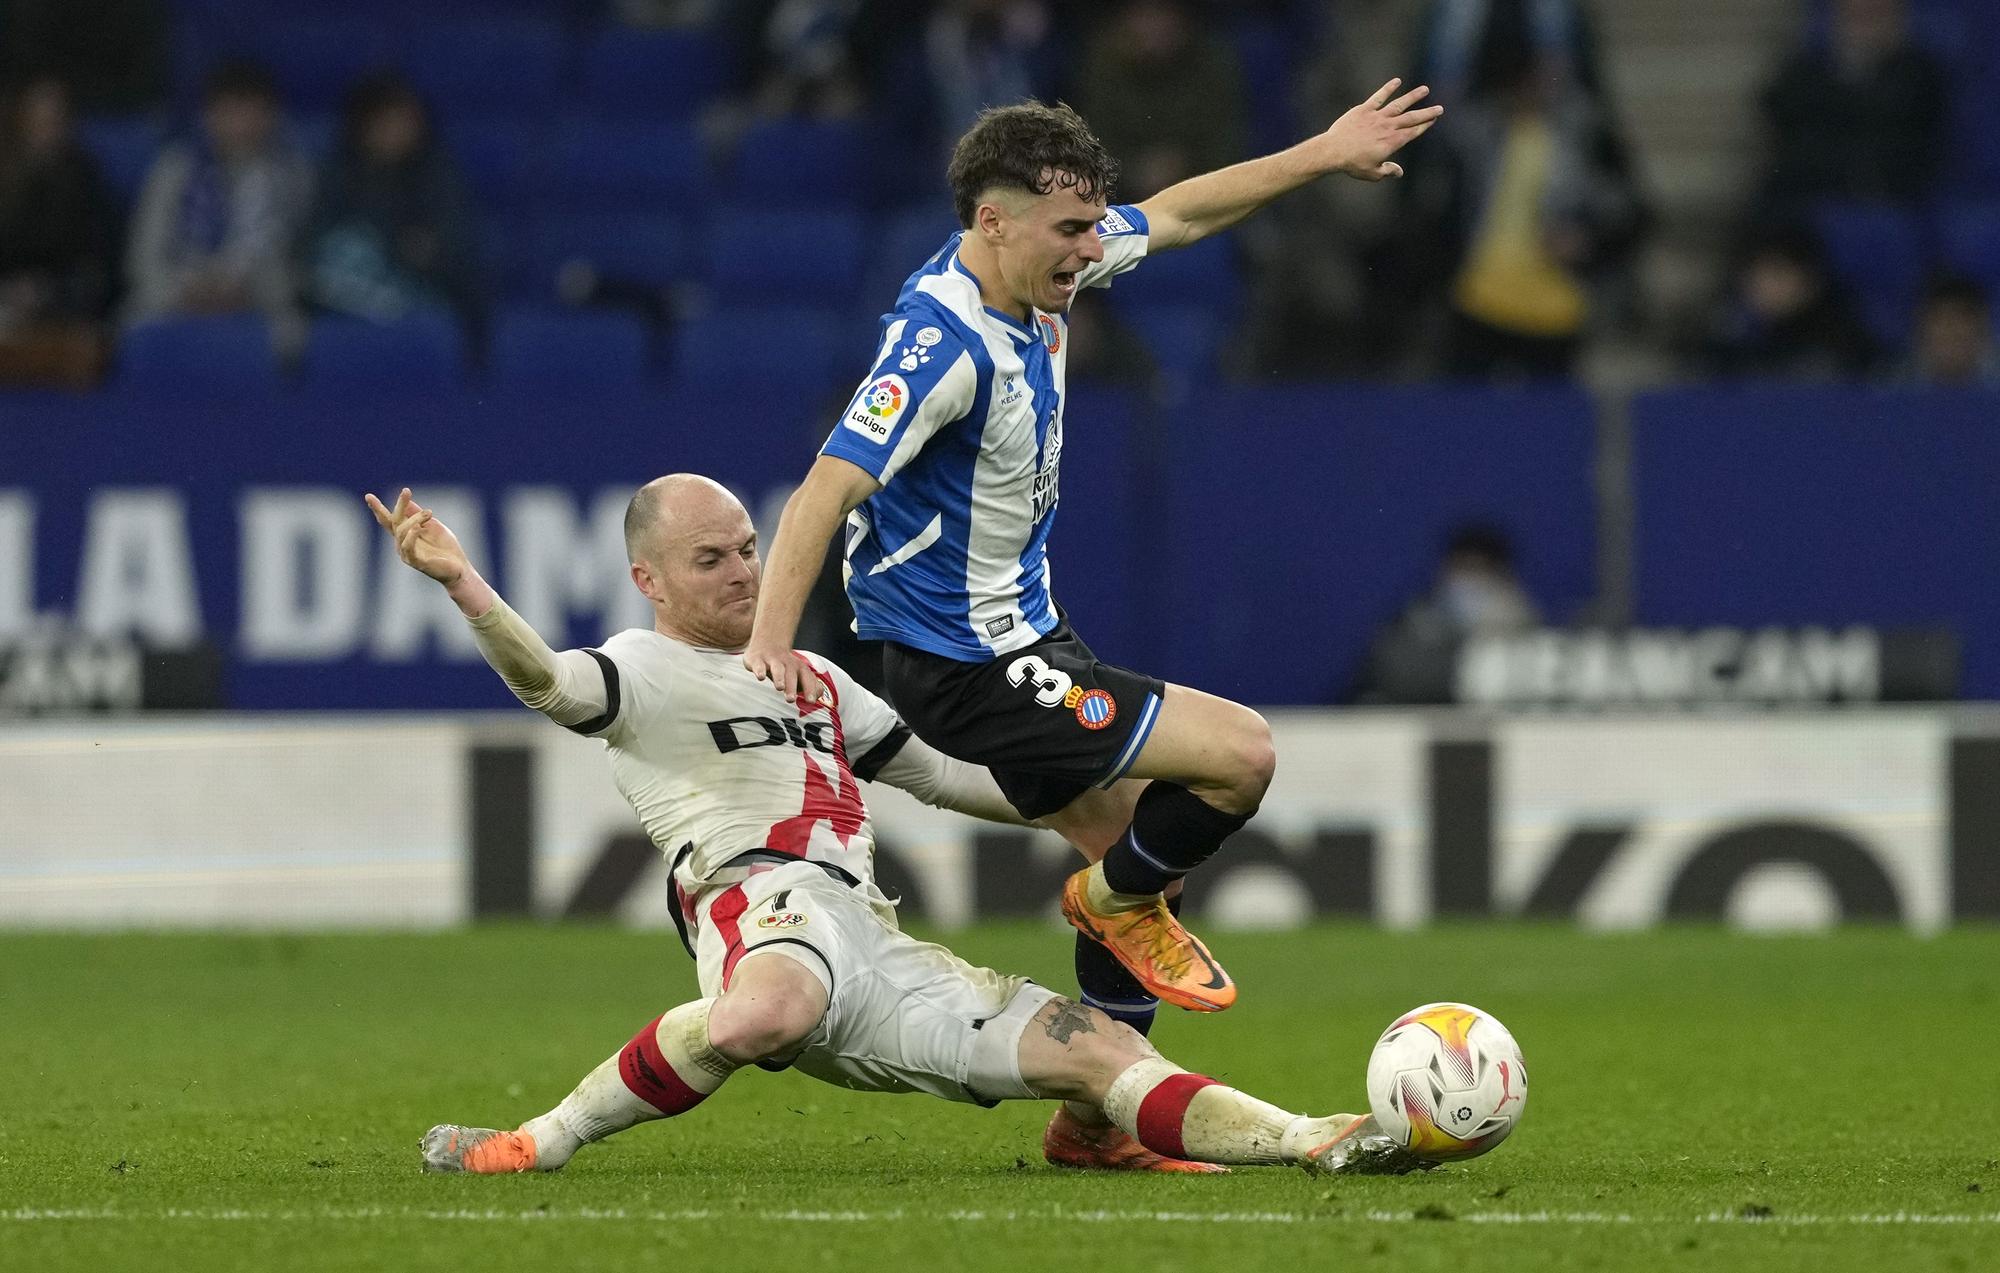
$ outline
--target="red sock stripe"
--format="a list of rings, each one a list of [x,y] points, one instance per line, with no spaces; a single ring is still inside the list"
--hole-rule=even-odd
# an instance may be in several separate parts
[[[1186,1157],[1183,1135],[1184,1117],[1194,1094],[1202,1088],[1218,1084],[1215,1079],[1192,1073],[1178,1073],[1159,1083],[1142,1099],[1137,1116],[1138,1139],[1148,1150],[1177,1159]]]
[[[702,1101],[707,1094],[695,1090],[683,1081],[664,1056],[657,1042],[657,1029],[660,1018],[656,1018],[627,1044],[619,1055],[619,1071],[624,1083],[632,1093],[668,1116],[680,1114]]]

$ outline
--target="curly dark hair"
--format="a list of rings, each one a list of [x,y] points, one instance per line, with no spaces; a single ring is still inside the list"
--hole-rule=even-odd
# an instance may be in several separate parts
[[[1040,196],[1066,186],[1087,202],[1110,198],[1118,176],[1118,166],[1080,116],[1065,103],[1047,106],[1033,101],[985,110],[955,145],[947,173],[960,225],[971,228],[980,193],[996,187],[1015,188]]]

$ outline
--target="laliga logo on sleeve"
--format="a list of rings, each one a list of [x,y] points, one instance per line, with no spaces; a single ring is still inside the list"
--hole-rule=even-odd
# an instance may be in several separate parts
[[[892,435],[894,423],[908,402],[909,394],[907,383],[899,375],[892,374],[879,378],[860,393],[844,419],[844,425],[876,442],[886,441]]]
[[[805,926],[808,921],[805,915],[795,912],[784,912],[761,916],[757,922],[759,928],[782,930]]]

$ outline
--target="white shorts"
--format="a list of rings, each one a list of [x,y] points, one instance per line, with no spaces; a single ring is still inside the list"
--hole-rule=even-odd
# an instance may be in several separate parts
[[[942,946],[913,939],[898,929],[893,907],[874,886],[850,887],[803,861],[757,871],[740,884],[704,893],[697,906],[700,922],[694,937],[699,984],[705,997],[719,995],[744,958],[782,956],[793,959],[820,979],[830,998],[827,1015],[791,1066],[823,1081],[858,1091],[919,1092],[981,1104],[1034,1097],[1022,1082],[1018,1062],[1019,1040],[1029,1020],[1055,994],[1027,980],[971,965]]]

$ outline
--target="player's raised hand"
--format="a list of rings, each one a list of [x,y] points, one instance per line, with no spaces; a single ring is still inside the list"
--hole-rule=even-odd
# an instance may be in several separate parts
[[[1327,168],[1370,182],[1403,176],[1403,168],[1391,158],[1406,145],[1427,131],[1443,113],[1442,105],[1418,107],[1430,90],[1421,85],[1397,96],[1402,80],[1392,78],[1367,100],[1347,111],[1316,140],[1324,144]]]
[[[379,525],[393,536],[400,560],[449,588],[471,570],[469,560],[455,535],[431,511],[415,502],[410,488],[401,489],[393,510],[387,507],[371,492],[363,497]]]
[[[759,679],[770,682],[778,693],[788,701],[804,700],[809,706],[825,698],[826,685],[805,660],[790,648],[768,648],[754,641],[746,648],[743,658],[744,665]]]

